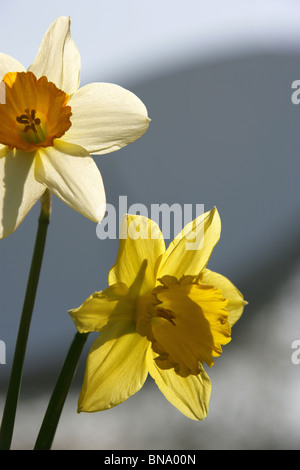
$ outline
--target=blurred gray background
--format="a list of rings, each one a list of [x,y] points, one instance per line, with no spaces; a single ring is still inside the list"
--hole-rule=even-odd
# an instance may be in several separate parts
[[[300,337],[300,222],[299,158],[300,152],[300,107],[291,103],[292,81],[300,79],[300,6],[298,1],[235,0],[141,1],[125,0],[73,2],[53,0],[50,5],[31,0],[1,2],[0,49],[27,66],[33,61],[41,40],[51,22],[60,15],[71,16],[73,37],[82,57],[81,85],[95,81],[114,82],[131,90],[145,102],[152,121],[146,134],[137,142],[117,152],[94,158],[104,178],[108,202],[118,208],[119,195],[127,195],[128,205],[142,203],[150,209],[152,203],[204,204],[206,211],[216,205],[222,218],[222,235],[209,264],[210,268],[230,278],[240,289],[249,303],[242,318],[232,331],[232,341],[208,372],[213,382],[209,416],[204,422],[191,422],[169,404],[150,378],[138,394],[114,409],[96,414],[76,414],[76,407],[88,349],[95,336],[91,335],[84,351],[53,445],[54,449],[300,449],[300,366],[292,363],[292,342]],[[66,311],[78,306],[93,292],[107,287],[107,274],[116,257],[118,245],[116,240],[98,240],[95,225],[53,197],[53,211],[29,340],[13,445],[15,449],[32,449],[52,388],[76,329]],[[0,365],[0,414],[3,407],[36,231],[39,208],[37,204],[14,234],[0,242],[0,339],[6,343],[6,365]]]

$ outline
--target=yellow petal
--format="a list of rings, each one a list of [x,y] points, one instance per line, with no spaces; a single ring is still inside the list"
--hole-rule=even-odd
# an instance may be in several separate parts
[[[185,378],[175,373],[174,369],[164,370],[160,369],[154,361],[155,355],[150,347],[147,353],[147,367],[150,374],[152,376],[160,390],[171,404],[175,406],[179,411],[189,418],[195,420],[202,420],[207,416],[211,391],[211,383],[209,378],[203,368],[198,375],[191,375]]]
[[[131,293],[136,296],[141,296],[152,290],[155,285],[158,266],[165,249],[164,239],[157,224],[151,220],[145,217],[134,215],[125,215],[122,220],[120,234],[119,249],[115,265],[110,269],[108,281],[110,286],[118,282],[122,282],[129,286],[135,286]],[[137,282],[140,273],[143,277],[142,282]]]
[[[221,221],[217,209],[213,208],[212,210],[201,215],[192,222],[185,226],[181,233],[171,242],[164,255],[158,273],[159,279],[165,275],[172,275],[179,279],[184,275],[189,275],[196,276],[206,267],[212,252],[220,237],[221,227]]]
[[[28,153],[20,150],[7,152],[7,147],[2,147],[0,150],[3,154],[3,158],[0,158],[0,239],[10,235],[16,229],[33,206],[45,191],[45,187],[34,179],[34,153]]]
[[[15,59],[3,53],[0,53],[0,81],[1,81],[6,73],[11,72],[21,72],[25,71],[25,69],[22,64],[21,64]]]
[[[94,222],[98,222],[103,218],[105,211],[105,193],[101,175],[92,157],[82,148],[72,144],[68,144],[59,140],[54,140],[54,147],[42,148],[37,152],[35,171],[35,178],[69,206]]]
[[[80,395],[78,405],[78,412],[93,412],[105,410],[113,407],[123,402],[138,391],[143,385],[148,374],[146,366],[146,352],[149,344],[146,338],[142,337],[133,330],[119,325],[100,334],[99,338],[95,341],[88,356],[83,386]]]
[[[80,55],[71,37],[70,28],[70,18],[64,17],[59,17],[49,27],[43,39],[36,57],[33,63],[28,70],[34,73],[38,79],[45,75],[49,81],[54,83],[57,87],[70,95],[76,91],[79,85],[80,79],[80,68],[81,64]]]
[[[117,85],[104,83],[93,83],[85,86],[80,89],[74,94],[69,103],[72,108],[72,126],[66,134],[65,140],[82,146],[88,150],[91,154],[103,154],[115,151],[138,139],[145,133],[149,125],[149,121],[146,108],[139,98],[129,91]]]
[[[10,153],[10,150],[8,146],[0,144],[0,159],[4,157]]]
[[[226,308],[229,314],[228,320],[231,327],[238,321],[241,316],[243,312],[244,306],[248,304],[244,299],[243,295],[239,291],[227,278],[217,273],[211,271],[205,268],[202,273],[201,278],[201,282],[206,284],[211,285],[221,290],[223,295],[228,301],[227,307]]]
[[[124,324],[132,322],[134,318],[134,313],[135,305],[129,294],[129,288],[124,284],[119,283],[105,289],[103,292],[97,292],[90,296],[79,308],[71,310],[69,312],[79,332],[83,333],[95,331],[99,331],[109,324],[123,323]]]

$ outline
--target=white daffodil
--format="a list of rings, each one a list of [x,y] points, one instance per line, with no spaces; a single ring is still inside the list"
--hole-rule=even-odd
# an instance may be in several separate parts
[[[70,18],[60,17],[53,22],[45,34],[34,62],[27,70],[16,60],[5,54],[0,53],[0,187],[0,238],[6,237],[15,230],[32,207],[43,194],[48,189],[68,205],[94,222],[98,222],[103,218],[105,211],[105,193],[101,175],[90,154],[104,154],[117,150],[138,139],[147,129],[150,121],[144,104],[132,93],[117,85],[105,83],[91,83],[79,89],[80,65],[80,55],[70,35]]]

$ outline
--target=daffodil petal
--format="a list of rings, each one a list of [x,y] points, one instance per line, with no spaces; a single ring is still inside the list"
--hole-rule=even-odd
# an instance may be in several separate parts
[[[103,218],[105,211],[105,193],[101,175],[92,157],[82,147],[56,140],[53,147],[42,148],[37,152],[35,170],[35,178],[69,206],[94,222],[98,222]]]
[[[211,271],[208,269],[204,269],[201,275],[201,282],[216,287],[222,291],[222,296],[228,300],[226,308],[229,314],[228,320],[231,327],[238,321],[241,316],[243,312],[244,306],[248,304],[244,299],[243,295],[240,292],[226,277],[219,274]]]
[[[65,135],[65,140],[82,146],[88,150],[91,154],[103,154],[115,151],[136,140],[144,134],[149,125],[149,121],[146,108],[139,98],[129,91],[117,85],[105,83],[91,83],[79,89],[70,100],[69,103],[72,109],[72,125]]]
[[[6,155],[0,158],[0,192],[1,196],[0,201],[0,239],[10,235],[16,229],[33,206],[42,195],[47,188],[35,180],[34,173],[34,153],[27,153],[19,150],[7,152],[7,147],[3,147],[0,151],[6,152]]]
[[[108,279],[109,285],[115,284],[117,282],[122,282],[132,287],[132,294],[135,296],[141,296],[152,290],[155,285],[157,272],[160,261],[165,251],[165,246],[162,234],[157,224],[151,220],[145,217],[136,215],[125,215],[122,220],[121,225],[118,255],[115,264],[110,270]],[[138,281],[140,276],[141,282]]]
[[[221,225],[219,214],[215,207],[212,210],[201,215],[192,222],[185,226],[181,233],[171,242],[164,255],[159,268],[158,278],[168,275],[172,275],[179,279],[184,275],[189,275],[196,276],[206,267],[212,252],[220,237]]]
[[[21,63],[20,63],[15,59],[3,53],[0,53],[0,81],[1,81],[6,73],[11,72],[23,72],[26,70],[25,69]]]
[[[152,348],[148,348],[147,355],[147,367],[150,374],[156,383],[161,392],[165,395],[166,399],[182,413],[189,418],[195,420],[202,420],[207,416],[211,391],[211,381],[202,367],[200,374],[196,375],[191,375],[187,377],[182,377],[175,372],[174,369],[163,370],[158,367],[154,361],[155,355]]]
[[[109,324],[111,325],[123,323],[124,324],[134,321],[135,305],[133,300],[130,296],[128,287],[124,284],[118,283],[109,287],[102,292],[96,292],[89,297],[80,307],[69,311],[69,313],[75,324],[79,332],[83,333],[95,331],[99,331]]]
[[[59,17],[49,27],[42,41],[36,57],[34,61],[28,70],[34,73],[37,78],[44,76],[50,81],[54,83],[58,88],[71,95],[78,89],[80,81],[80,73],[81,61],[79,52],[71,36],[70,29],[70,18],[64,17]]]
[[[148,340],[135,332],[134,327],[125,329],[122,325],[118,325],[114,328],[108,329],[104,332],[100,334],[99,338],[95,341],[88,356],[83,386],[79,397],[78,408],[78,412],[93,412],[105,410],[113,407],[123,402],[138,391],[143,385],[146,379],[148,372],[146,366],[146,352],[149,344]]]
[[[4,157],[10,153],[9,147],[5,145],[0,144],[0,159]]]

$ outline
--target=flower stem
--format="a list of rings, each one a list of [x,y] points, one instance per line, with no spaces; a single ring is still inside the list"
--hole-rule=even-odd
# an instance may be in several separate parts
[[[24,361],[31,320],[36,296],[45,245],[48,226],[49,225],[51,209],[51,194],[47,189],[41,199],[41,209],[38,223],[38,227],[28,281],[23,306],[14,356],[11,373],[3,415],[0,433],[0,450],[9,450],[11,445],[17,407],[21,385]]]
[[[81,353],[88,337],[89,333],[79,333],[77,332],[74,337],[59,376],[47,409],[45,415],[40,431],[38,435],[34,450],[50,450],[65,401],[76,370]]]

